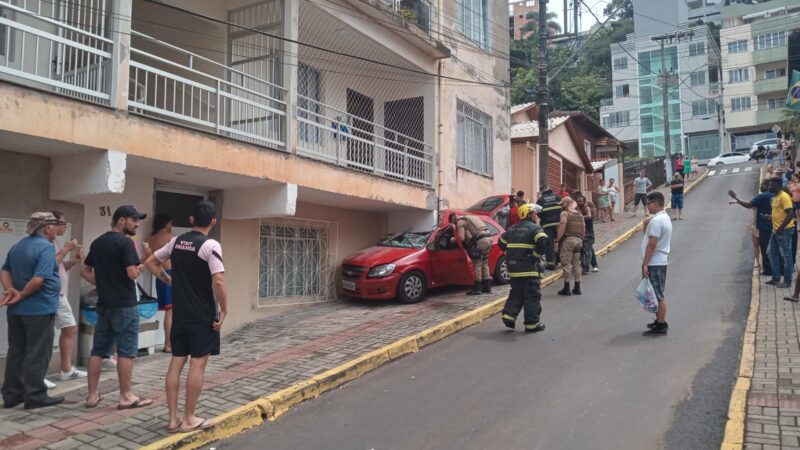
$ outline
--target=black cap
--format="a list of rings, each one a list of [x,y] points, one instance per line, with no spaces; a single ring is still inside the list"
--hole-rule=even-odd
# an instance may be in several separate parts
[[[133,205],[122,205],[116,209],[113,215],[113,221],[116,222],[120,218],[132,218],[140,220],[145,219],[147,215],[138,211]]]

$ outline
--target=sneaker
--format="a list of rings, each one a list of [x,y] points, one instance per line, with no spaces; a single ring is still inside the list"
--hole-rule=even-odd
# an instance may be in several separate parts
[[[103,359],[102,366],[102,370],[105,371],[109,371],[116,370],[117,365],[115,360],[111,358],[105,358],[107,359]]]
[[[539,332],[545,330],[545,324],[542,322],[537,322],[536,324],[532,324],[530,325],[526,324],[525,327],[525,332],[528,333],[532,333]]]
[[[667,335],[668,331],[668,327],[666,323],[663,325],[659,324],[655,324],[652,328],[644,332],[642,336],[655,337]]]
[[[656,326],[657,322],[655,319],[653,322],[647,324],[647,328],[650,329],[654,328]],[[665,321],[665,328],[669,328],[668,322],[667,324]]]
[[[68,372],[60,372],[59,379],[63,381],[72,379],[76,379],[83,378],[87,377],[87,372],[79,370],[73,366]]]
[[[789,283],[782,283],[775,286],[776,288],[785,289],[789,289],[791,288],[791,284]]]
[[[593,272],[599,272],[599,268],[598,267],[594,267],[590,270]]]
[[[52,382],[47,379],[44,379],[44,382],[48,390],[56,388],[57,386],[56,384]]]
[[[772,279],[767,281],[763,284],[776,286],[780,284],[781,284],[780,280]]]

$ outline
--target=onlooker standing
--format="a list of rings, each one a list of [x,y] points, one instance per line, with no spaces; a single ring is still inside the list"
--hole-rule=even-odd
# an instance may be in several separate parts
[[[613,215],[615,207],[619,200],[619,188],[615,184],[615,179],[610,177],[607,188],[610,202],[609,215],[610,221],[615,221]]]
[[[56,260],[58,265],[61,284],[58,307],[55,319],[55,326],[60,330],[59,345],[60,361],[61,365],[59,379],[63,381],[73,379],[87,377],[87,372],[76,369],[72,364],[72,355],[74,340],[77,335],[78,327],[71,307],[68,300],[68,271],[82,262],[84,257],[83,251],[77,240],[73,239],[64,244],[63,249],[55,240]],[[57,236],[62,236],[66,233],[67,225],[64,213],[60,211],[51,211],[57,220]],[[76,252],[72,259],[66,260],[67,255],[72,252]]]
[[[195,408],[203,386],[204,372],[210,355],[218,355],[220,351],[220,330],[227,313],[227,301],[221,245],[207,236],[217,222],[216,205],[207,201],[199,201],[194,207],[190,220],[193,230],[172,239],[146,260],[147,268],[162,281],[175,287],[174,298],[174,325],[172,329],[172,357],[166,379],[166,388],[169,416],[168,432],[185,432],[213,427],[213,421],[195,416]],[[190,362],[186,385],[186,397],[184,413],[181,419],[178,410],[178,400],[181,374],[186,362],[190,357]],[[174,273],[171,277],[163,264],[172,260]]]
[[[593,247],[594,241],[593,216],[592,208],[586,202],[584,195],[574,196],[577,204],[577,210],[583,215],[585,227],[585,232],[581,254],[581,258],[582,274],[588,274],[590,270],[594,272],[599,272],[595,251]]]
[[[783,288],[790,288],[791,284],[793,268],[792,245],[795,231],[794,210],[790,195],[785,192],[782,187],[782,180],[779,176],[770,180],[770,190],[773,194],[771,213],[772,224],[773,228],[768,250],[772,272],[772,279],[765,283]],[[781,273],[775,269],[780,267],[781,263],[783,264],[784,283],[780,282]]]
[[[646,171],[641,170],[638,177],[634,180],[634,188],[635,192],[633,216],[637,216],[636,215],[640,201],[645,208],[645,216],[649,215],[648,209],[646,203],[647,192],[652,188],[653,184],[646,176]]]
[[[598,195],[597,200],[598,218],[601,222],[605,222],[609,221],[609,210],[611,205],[610,198],[608,190],[608,186],[605,185],[604,181],[601,177],[600,182],[597,188]]]
[[[688,182],[689,179],[693,170],[692,163],[687,155],[684,160],[684,165],[682,173],[683,176],[683,180]]]
[[[684,181],[679,173],[675,171],[673,180],[671,180],[669,184],[671,191],[671,206],[674,212],[673,220],[682,220],[682,210],[684,206]]]
[[[581,252],[585,230],[585,224],[582,214],[577,211],[577,203],[571,197],[565,197],[560,204],[562,210],[557,235],[557,240],[559,248],[560,260],[563,272],[564,286],[557,294],[567,296],[574,294],[581,295],[580,283],[581,279]],[[570,292],[570,282],[574,279],[574,289]]]
[[[7,306],[8,348],[5,364],[5,377],[2,387],[2,395],[5,408],[12,408],[24,402],[25,410],[56,405],[64,401],[64,397],[49,397],[44,380],[53,350],[55,314],[59,303],[60,281],[53,243],[57,235],[58,218],[48,212],[36,212],[31,217],[25,230],[28,235],[10,249],[0,272],[0,281],[5,291],[0,302],[0,306]]]
[[[474,271],[475,280],[473,289],[467,292],[467,295],[479,295],[483,293],[491,293],[491,280],[488,262],[489,256],[493,243],[486,224],[477,216],[468,214],[461,216],[451,213],[449,217],[449,222],[456,225],[456,234],[460,242],[467,248],[472,247]]]
[[[130,409],[151,405],[153,400],[138,398],[132,392],[132,379],[133,361],[138,355],[139,317],[135,282],[144,267],[140,262],[133,241],[129,237],[135,236],[140,220],[146,218],[146,214],[139,212],[133,205],[123,205],[116,209],[112,217],[112,229],[92,242],[81,272],[84,279],[97,287],[98,300],[97,307],[97,319],[88,369],[88,393],[85,407],[94,408],[103,400],[97,389],[103,360],[109,357],[115,344],[117,351],[117,369],[120,391],[117,409]],[[144,253],[147,257],[150,253],[149,245],[144,245]]]
[[[734,199],[734,203],[738,204],[746,208],[755,208],[755,225],[758,238],[761,257],[762,270],[761,275],[766,276],[772,276],[773,271],[768,254],[768,245],[771,239],[772,229],[772,224],[770,219],[773,195],[769,188],[769,181],[764,180],[760,187],[760,193],[749,202],[745,202],[739,199],[733,190],[729,190],[728,194]],[[780,273],[780,268],[776,269]]]
[[[684,158],[682,154],[678,154],[675,160],[675,167],[674,171],[681,173],[683,172],[684,166]]]
[[[693,176],[695,176],[698,174],[699,170],[699,165],[698,160],[696,156],[694,156],[691,161],[692,171]]]
[[[159,310],[164,311],[164,333],[165,339],[164,352],[171,353],[171,342],[170,338],[173,319],[173,296],[172,287],[164,282],[160,279],[156,277],[156,290]],[[173,238],[172,233],[172,217],[166,213],[159,213],[154,217],[152,228],[151,235],[146,242],[151,250],[155,251],[165,246]],[[171,276],[171,262],[167,259],[163,264],[163,269]]]
[[[560,184],[560,190],[555,194],[562,198],[569,197],[570,195],[569,189],[567,185],[565,184]]]
[[[645,219],[644,238],[642,244],[643,261],[641,268],[642,277],[650,279],[658,304],[658,309],[654,322],[648,324],[649,330],[644,333],[645,336],[658,336],[667,334],[668,326],[666,320],[667,304],[665,296],[665,291],[668,261],[671,240],[672,224],[664,208],[665,200],[663,194],[659,192],[653,192],[647,195],[647,207],[652,217]]]
[[[525,194],[524,191],[520,190],[516,192],[516,196],[518,204],[525,204],[526,202],[524,196],[525,198]]]
[[[556,266],[556,256],[555,245],[557,230],[560,219],[560,214],[562,209],[560,205],[561,198],[552,192],[548,186],[542,185],[540,188],[540,196],[536,203],[542,207],[542,211],[539,215],[540,223],[545,232],[548,236],[546,251],[546,265],[548,270],[554,270]]]
[[[510,197],[510,203],[511,207],[509,211],[508,222],[508,227],[512,226],[520,221],[518,214],[518,210],[520,206],[524,204],[524,200],[521,200],[517,197]]]

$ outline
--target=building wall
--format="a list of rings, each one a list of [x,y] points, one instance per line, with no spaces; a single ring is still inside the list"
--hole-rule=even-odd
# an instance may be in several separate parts
[[[518,1],[509,4],[509,12],[511,17],[513,17],[514,24],[513,29],[513,38],[518,40],[528,37],[522,33],[522,28],[526,26],[531,20],[527,18],[528,13],[533,12],[539,13],[538,12],[539,5],[537,0],[524,0]]]
[[[524,190],[527,199],[535,199],[535,194],[538,190],[537,182],[538,178],[538,164],[535,144],[527,142],[516,142],[511,144],[512,150],[512,171],[511,175],[512,181],[512,186],[515,191]]]
[[[733,132],[752,127],[756,122],[755,108],[743,111],[732,111],[731,106],[731,98],[749,96],[754,92],[753,79],[755,74],[751,73],[749,82],[730,83],[729,70],[736,68],[746,68],[752,72],[753,56],[753,42],[749,24],[739,26],[720,29],[720,34],[722,58],[722,67],[724,87],[724,95],[723,99],[726,118],[726,128]],[[743,40],[747,43],[747,51],[735,53],[730,53],[728,44]]]

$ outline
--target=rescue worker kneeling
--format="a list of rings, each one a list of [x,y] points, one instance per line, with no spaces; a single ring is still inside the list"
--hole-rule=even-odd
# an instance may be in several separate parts
[[[581,295],[580,283],[582,270],[581,263],[581,253],[585,231],[585,223],[582,215],[577,209],[577,203],[571,197],[565,197],[560,204],[562,209],[557,234],[557,243],[560,262],[563,272],[564,286],[557,294],[566,296],[573,295]],[[574,278],[574,289],[570,292],[570,282]]]
[[[469,214],[461,216],[451,213],[448,219],[451,224],[455,224],[458,240],[462,242],[469,256],[473,263],[475,280],[473,288],[465,294],[469,295],[479,295],[483,293],[491,293],[491,280],[488,260],[493,242],[487,226],[481,219],[474,215]],[[450,241],[456,242],[455,235]]]
[[[505,252],[508,270],[510,278],[511,291],[505,304],[502,314],[503,323],[510,328],[515,328],[516,317],[524,307],[524,324],[526,332],[537,332],[545,329],[545,324],[540,321],[541,307],[541,299],[540,286],[543,268],[541,262],[541,258],[546,249],[548,236],[542,228],[534,222],[535,217],[542,209],[540,205],[530,204],[524,204],[518,208],[518,215],[521,220],[504,232],[499,241],[500,248]]]

